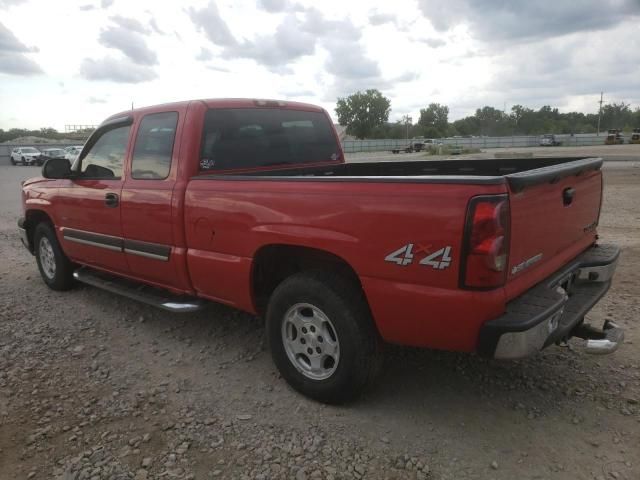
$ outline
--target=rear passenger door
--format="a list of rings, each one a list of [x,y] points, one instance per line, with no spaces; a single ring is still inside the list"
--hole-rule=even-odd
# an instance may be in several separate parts
[[[174,189],[177,179],[179,151],[179,142],[185,111],[178,109],[173,111],[149,113],[140,118],[135,135],[131,159],[122,193],[122,206],[121,214],[125,256],[129,265],[131,274],[141,280],[165,286],[173,286],[181,290],[185,285],[185,249],[179,246],[183,244],[178,237],[183,230],[182,201],[181,194],[174,200]]]

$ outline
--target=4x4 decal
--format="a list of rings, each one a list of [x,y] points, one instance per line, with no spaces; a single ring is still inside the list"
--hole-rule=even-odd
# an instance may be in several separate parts
[[[419,262],[420,265],[431,266],[432,268],[441,270],[449,267],[452,260],[451,255],[451,246],[445,246],[432,253],[428,252],[432,245],[424,246],[419,246],[414,253],[414,243],[409,243],[394,251],[385,257],[385,261],[397,264],[401,266],[405,266],[410,265],[418,254],[423,253],[427,255]]]

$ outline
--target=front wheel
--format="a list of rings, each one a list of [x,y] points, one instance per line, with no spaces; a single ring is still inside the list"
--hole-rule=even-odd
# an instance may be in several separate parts
[[[37,264],[42,278],[49,288],[55,290],[62,291],[71,289],[74,283],[73,274],[73,265],[62,250],[54,231],[53,227],[47,223],[40,223],[35,227],[34,238],[34,242]]]
[[[10,161],[13,166],[17,165],[17,162],[14,160],[13,155],[10,159]]]
[[[275,290],[270,300],[267,313],[267,333],[273,359],[282,376],[294,389],[311,398],[322,402],[334,404],[343,403],[357,397],[374,378],[379,366],[378,339],[366,302],[360,288],[338,275],[324,272],[303,272],[287,278]]]

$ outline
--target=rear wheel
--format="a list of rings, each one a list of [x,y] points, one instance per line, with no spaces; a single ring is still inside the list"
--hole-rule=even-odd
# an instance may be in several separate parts
[[[378,338],[362,293],[358,287],[337,274],[321,272],[303,272],[287,278],[275,290],[270,300],[267,313],[267,333],[274,361],[281,374],[292,387],[306,396],[325,403],[341,403],[355,399],[374,378],[379,366]]]
[[[62,291],[71,289],[74,283],[73,276],[73,266],[62,250],[60,246],[52,226],[48,223],[38,223],[35,229],[34,236],[34,243],[36,259],[41,276],[44,281],[51,289]]]

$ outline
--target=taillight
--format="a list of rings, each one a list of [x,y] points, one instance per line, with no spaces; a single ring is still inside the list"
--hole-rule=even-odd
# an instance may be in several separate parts
[[[508,254],[510,223],[509,201],[507,195],[488,195],[471,198],[468,209],[465,226],[460,277],[462,288],[487,289],[496,288],[504,285],[508,267]]]

